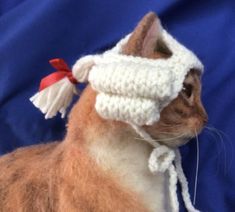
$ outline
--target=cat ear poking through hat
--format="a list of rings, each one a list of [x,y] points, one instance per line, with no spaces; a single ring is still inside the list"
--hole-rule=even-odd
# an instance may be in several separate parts
[[[162,40],[162,27],[159,19],[155,13],[154,12],[150,12],[146,15],[145,15],[134,30],[130,38],[123,48],[122,51],[123,54],[143,57],[156,59],[159,58],[167,58],[171,56],[171,52],[166,45]]]

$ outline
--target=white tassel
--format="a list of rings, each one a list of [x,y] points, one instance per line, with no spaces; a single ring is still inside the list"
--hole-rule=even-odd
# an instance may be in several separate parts
[[[54,59],[50,61],[51,65],[59,72],[54,72],[58,74],[58,75],[51,76],[51,81],[54,83],[49,84],[46,88],[41,89],[41,90],[29,99],[45,116],[45,120],[54,117],[59,112],[61,113],[61,117],[64,118],[66,114],[66,110],[72,101],[74,94],[78,94],[75,84],[78,82],[86,82],[88,79],[89,72],[94,64],[94,58],[97,56],[93,56],[89,55],[91,56],[86,56],[78,60],[73,67],[72,72],[72,78],[71,73],[66,63],[61,59]],[[44,84],[47,85],[48,81],[49,81],[50,75],[44,78],[41,83],[45,80]],[[65,74],[63,78],[58,81],[53,82],[57,77],[63,77],[63,74]]]
[[[30,98],[30,100],[44,115],[45,113],[45,119],[48,119],[53,117],[56,116],[57,112],[61,112],[61,117],[64,118],[65,116],[67,107],[69,106],[72,100],[73,96],[73,94],[77,94],[76,86],[72,83],[71,83],[67,77],[66,77],[48,87],[35,94],[35,95]]]

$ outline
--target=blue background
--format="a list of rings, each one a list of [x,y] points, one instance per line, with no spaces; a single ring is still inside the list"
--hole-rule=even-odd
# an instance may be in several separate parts
[[[196,207],[205,212],[220,212],[235,211],[235,180],[234,155],[235,97],[235,1],[231,0],[155,0],[104,0],[45,0],[41,1],[29,0],[22,1],[16,0],[0,0],[0,154],[7,153],[18,147],[60,139],[65,135],[65,121],[57,117],[51,120],[45,120],[42,114],[28,100],[37,90],[41,78],[53,71],[48,62],[49,59],[59,57],[63,58],[71,65],[82,55],[102,51],[110,47],[121,38],[132,30],[143,15],[151,10],[157,12],[161,19],[164,27],[180,41],[195,52],[205,65],[205,72],[203,78],[203,91],[202,98],[209,115],[209,126],[215,127],[221,131],[214,132],[206,130],[199,136],[200,148],[200,158]],[[189,192],[193,195],[196,164],[196,142],[192,141],[181,149],[183,157],[183,166],[189,181]]]

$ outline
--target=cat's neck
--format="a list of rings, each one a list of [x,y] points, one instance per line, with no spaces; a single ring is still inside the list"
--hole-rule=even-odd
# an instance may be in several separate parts
[[[163,175],[154,176],[148,169],[148,160],[153,147],[149,145],[146,141],[136,139],[138,136],[130,126],[126,124],[102,119],[96,112],[94,108],[96,94],[89,86],[84,92],[78,103],[73,109],[70,115],[70,119],[68,125],[68,134],[66,140],[66,142],[76,143],[86,148],[89,154],[104,171],[105,172],[110,173],[120,180],[120,183],[128,189],[134,192],[144,201],[146,206],[153,211],[162,211],[164,202],[163,198],[164,194],[164,179]]]
[[[104,171],[108,173],[112,173],[122,186],[129,190],[137,195],[139,199],[143,200],[144,205],[151,211],[164,211],[165,203],[164,195],[165,191],[165,187],[164,174],[154,175],[149,171],[148,166],[148,162],[149,158],[152,148],[147,142],[140,140],[136,140],[134,136],[130,134],[125,133],[121,133],[117,134],[111,131],[101,136],[95,138],[94,143],[92,139],[92,141],[88,147],[88,150],[91,156],[96,162]]]

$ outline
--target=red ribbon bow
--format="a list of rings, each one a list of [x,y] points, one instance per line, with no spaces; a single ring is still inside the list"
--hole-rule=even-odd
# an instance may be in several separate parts
[[[40,85],[39,91],[40,91],[52,85],[62,79],[66,77],[70,80],[71,83],[76,84],[79,82],[73,77],[71,69],[68,66],[63,59],[57,58],[50,60],[49,62],[57,71],[45,77],[41,80]]]

